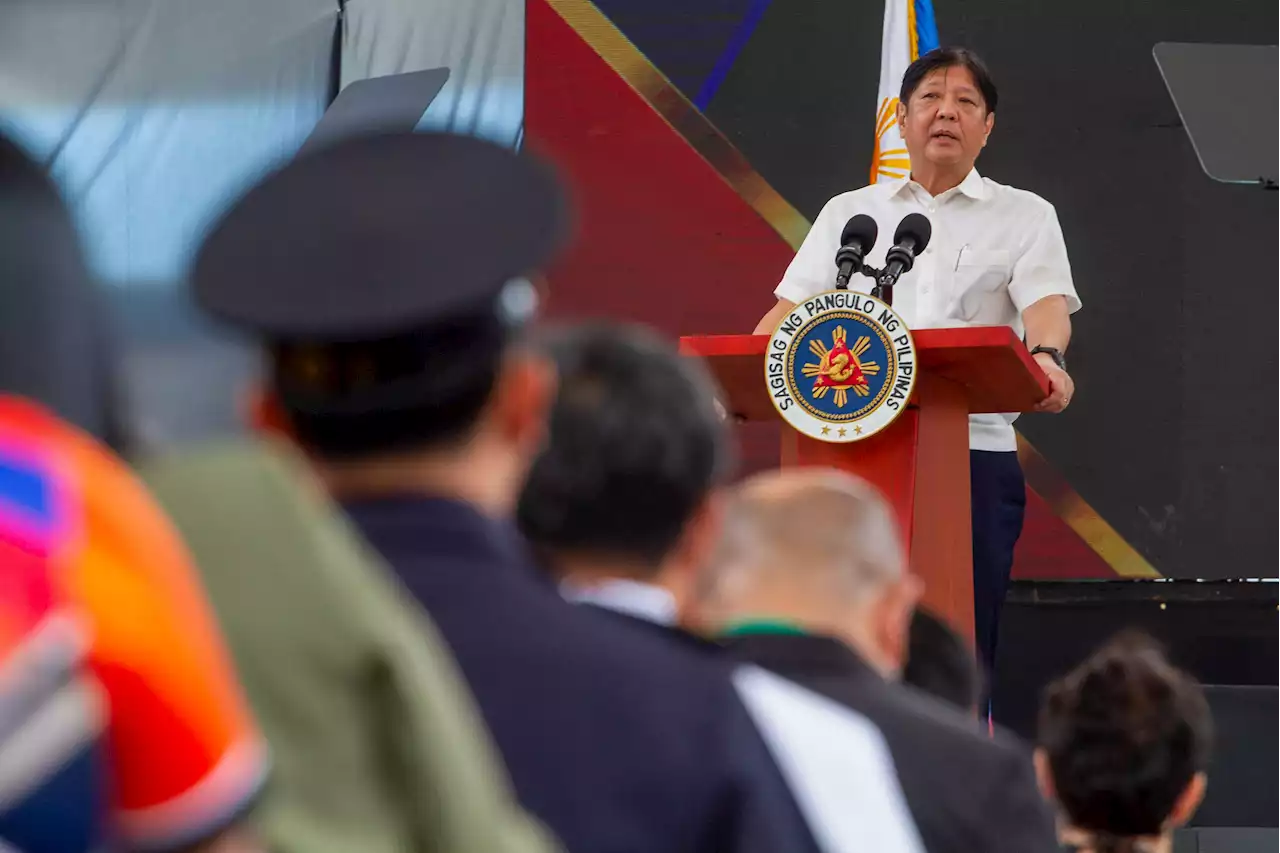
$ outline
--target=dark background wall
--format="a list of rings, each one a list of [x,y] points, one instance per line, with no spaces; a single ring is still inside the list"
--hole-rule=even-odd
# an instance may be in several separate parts
[[[1192,819],[1194,827],[1276,827],[1278,790],[1276,773],[1278,697],[1276,675],[1280,660],[1277,653],[1276,584],[1272,582],[1186,582],[1114,581],[1103,584],[1038,582],[1015,582],[1004,607],[993,697],[997,722],[1027,739],[1033,739],[1042,692],[1048,683],[1066,673],[1094,649],[1123,629],[1139,629],[1159,641],[1173,663],[1204,684],[1215,728],[1207,797]],[[1254,848],[1234,843],[1200,848],[1238,853]]]
[[[1094,508],[1165,575],[1180,577],[1276,577],[1277,439],[1277,195],[1257,188],[1218,185],[1203,174],[1151,55],[1156,42],[1272,43],[1278,27],[1274,0],[1188,3],[1085,0],[1069,3],[934,0],[941,42],[970,46],[986,58],[1001,89],[996,129],[978,167],[995,180],[1035,191],[1057,205],[1085,309],[1077,317],[1070,362],[1080,388],[1069,414],[1022,418],[1019,427]],[[783,197],[811,219],[830,195],[867,183],[883,3],[878,0],[717,0],[699,5],[669,0],[600,0],[597,5],[688,97],[705,102],[705,113]],[[775,278],[767,275],[749,283],[765,306]],[[1241,109],[1258,111],[1260,122],[1274,123],[1274,105],[1240,103]],[[728,72],[714,85],[716,65]]]

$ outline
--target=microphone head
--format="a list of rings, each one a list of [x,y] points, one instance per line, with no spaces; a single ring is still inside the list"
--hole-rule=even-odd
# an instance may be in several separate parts
[[[903,218],[895,231],[894,240],[895,245],[902,245],[907,239],[914,243],[912,250],[913,255],[918,255],[925,250],[931,238],[932,228],[930,221],[923,215],[919,213],[911,213]]]
[[[856,245],[864,255],[868,254],[876,242],[878,235],[878,227],[876,221],[867,214],[857,214],[848,220],[842,232],[840,242],[841,246],[847,246]]]

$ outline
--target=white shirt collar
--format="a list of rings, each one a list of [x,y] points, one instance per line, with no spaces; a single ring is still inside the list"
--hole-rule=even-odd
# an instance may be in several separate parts
[[[568,600],[579,603],[588,603],[661,625],[670,626],[677,622],[677,608],[675,598],[671,593],[659,586],[632,580],[608,579],[586,586],[562,584],[560,588],[561,594]]]
[[[985,182],[974,167],[956,187],[941,194],[940,197],[951,193],[958,192],[977,200],[984,200],[987,196],[988,192]],[[913,181],[909,175],[886,183],[891,197],[896,195],[913,186],[921,192],[927,193],[922,186]]]

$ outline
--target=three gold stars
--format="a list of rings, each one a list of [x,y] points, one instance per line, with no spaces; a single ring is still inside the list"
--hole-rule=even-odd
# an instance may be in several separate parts
[[[821,426],[821,435],[826,436],[830,435],[831,429],[829,426]],[[847,436],[847,430],[842,427],[837,430],[837,435],[842,438]],[[862,435],[863,431],[862,427],[856,425],[853,429],[855,435]]]

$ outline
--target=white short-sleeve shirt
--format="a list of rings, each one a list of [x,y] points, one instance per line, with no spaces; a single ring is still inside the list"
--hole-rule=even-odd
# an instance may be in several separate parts
[[[1081,307],[1072,279],[1064,240],[1054,207],[1037,195],[983,178],[973,169],[959,185],[934,197],[909,178],[879,183],[836,196],[826,203],[774,292],[777,297],[798,303],[817,293],[834,288],[837,269],[834,260],[845,223],[857,213],[870,215],[879,225],[879,237],[866,262],[881,268],[899,221],[909,213],[918,212],[930,219],[933,234],[927,248],[893,289],[894,308],[912,329],[1008,325],[1021,337],[1025,333],[1021,313],[1038,300],[1051,295],[1065,295],[1072,314]],[[1016,413],[970,415],[970,448],[999,452],[1017,450],[1013,425]],[[869,292],[875,282],[857,273],[848,284],[854,291]]]

